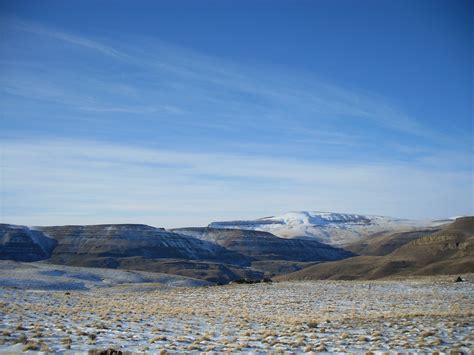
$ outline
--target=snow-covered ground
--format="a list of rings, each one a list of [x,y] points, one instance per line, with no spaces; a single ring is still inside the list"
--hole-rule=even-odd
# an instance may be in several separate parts
[[[176,275],[126,270],[122,270],[102,268],[89,268],[50,264],[45,262],[29,262],[31,263],[0,260],[0,287],[6,287],[22,289],[51,290],[86,290],[104,287],[111,287],[123,284],[148,283],[158,284],[164,287],[198,287],[212,284],[202,280],[194,279]]]
[[[377,232],[404,229],[409,229],[424,226],[428,226],[437,225],[432,221],[424,221],[400,219],[381,216],[326,212],[308,211],[299,211],[295,212],[291,212],[278,216],[267,217],[254,220],[242,221],[212,222],[209,226],[215,228],[224,228],[241,229],[265,231],[284,238],[305,237],[315,238],[322,242],[334,245],[341,245],[352,242],[363,236]]]
[[[329,281],[217,286],[213,287],[148,289],[131,285],[80,291],[46,291],[0,288],[0,351],[21,351],[25,349],[39,349],[60,352],[68,350],[77,351],[112,348],[121,350],[157,352],[164,348],[170,352],[183,351],[293,351],[298,352],[321,351],[337,352],[342,351],[412,351],[427,352],[438,351],[446,353],[456,349],[467,354],[474,345],[474,282],[453,283],[452,278],[440,278],[403,281]]]

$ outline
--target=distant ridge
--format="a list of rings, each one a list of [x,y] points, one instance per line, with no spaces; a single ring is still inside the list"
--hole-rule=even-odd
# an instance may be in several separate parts
[[[36,261],[46,259],[50,257],[53,250],[57,244],[57,240],[50,238],[40,231],[34,230],[24,226],[19,226],[7,224],[0,224],[0,259],[6,259],[18,261]]]
[[[212,222],[208,227],[213,228],[221,228],[251,230],[265,231],[284,238],[306,237],[315,239],[321,242],[333,245],[344,245],[358,240],[362,237],[377,232],[391,230],[396,230],[402,228],[414,228],[423,225],[431,225],[431,222],[425,222],[371,215],[310,211],[296,211],[277,216],[268,217],[252,220]]]
[[[242,255],[210,242],[170,232],[163,229],[139,224],[104,224],[102,225],[35,227],[48,236],[55,239],[58,243],[51,257],[52,262],[67,263],[77,259],[77,263],[83,259],[87,259],[141,257],[149,259],[174,258],[193,260],[203,260],[240,265],[249,265],[249,259]]]
[[[278,277],[281,280],[332,279],[375,279],[395,276],[399,277],[417,275],[455,274],[474,272],[474,217],[462,217],[438,231],[428,233],[401,246],[385,256],[359,256],[339,261],[325,263],[311,266],[296,272]]]
[[[309,263],[337,260],[355,255],[342,249],[323,244],[315,240],[291,240],[280,238],[266,232],[203,228],[187,228],[170,231],[141,224],[113,224],[30,227],[0,224],[0,259],[20,261],[34,261],[43,260],[53,264],[87,267],[117,268],[168,273],[220,283],[224,283],[241,278],[261,278],[265,273],[273,275],[288,270],[297,270]]]
[[[337,260],[353,256],[354,254],[343,249],[324,244],[316,240],[302,239],[290,239],[280,238],[268,232],[236,229],[221,229],[209,228],[189,228],[173,229],[174,232],[192,236],[218,244],[228,249],[250,257],[255,260],[282,260],[307,262],[312,261],[322,261]]]

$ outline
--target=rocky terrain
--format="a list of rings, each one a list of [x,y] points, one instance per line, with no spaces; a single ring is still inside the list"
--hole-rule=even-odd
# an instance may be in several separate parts
[[[268,232],[248,229],[214,228],[210,227],[182,228],[168,230],[137,224],[74,225],[68,226],[30,227],[0,224],[0,259],[19,261],[42,261],[57,265],[118,269],[164,273],[202,280],[217,284],[224,284],[239,279],[260,280],[266,277],[278,277],[283,280],[328,279],[374,279],[415,275],[457,274],[474,271],[474,217],[463,217],[450,224],[418,228],[398,225],[398,231],[386,230],[371,234],[359,235],[358,240],[340,247],[323,243],[312,237],[305,236],[289,238],[282,238]],[[280,216],[264,219],[263,225],[300,225],[294,221],[302,220],[306,226],[320,223],[336,230],[353,231],[360,226],[387,225],[384,218],[356,215],[313,213]],[[339,234],[331,230],[331,239]]]
[[[179,233],[145,225],[128,224],[73,226],[28,227],[3,224],[0,229],[0,259],[23,261],[47,260],[48,263],[63,265],[148,271],[166,273],[204,280],[218,284],[222,284],[238,279],[258,279],[301,269],[310,263],[332,260],[353,256],[350,252],[314,241],[290,240],[279,238],[268,233],[225,230],[206,230],[206,236],[202,235],[197,237],[187,229],[175,230]]]
[[[132,257],[142,257],[146,259],[157,259],[168,258],[222,262],[241,266],[249,264],[249,259],[242,255],[224,248],[216,244],[190,237],[170,232],[163,229],[145,225],[127,224],[116,224],[110,225],[65,226],[37,227],[35,228],[58,242],[53,251],[50,261],[56,263],[76,264],[80,263],[84,266],[93,266],[92,262],[119,262],[118,259]],[[88,265],[86,260],[91,260]]]
[[[23,290],[1,287],[0,294],[0,352],[23,351],[98,351],[106,349],[139,352],[186,352],[213,351],[222,352],[255,351],[259,352],[278,351],[303,352],[373,352],[470,353],[474,344],[474,284],[471,275],[462,275],[468,281],[455,283],[452,278],[416,279],[401,281],[317,281],[191,288],[160,287],[147,289],[140,285],[131,284],[83,291],[57,291]]]
[[[350,257],[356,255],[343,249],[324,244],[315,240],[303,239],[290,239],[280,238],[270,233],[250,230],[228,229],[218,229],[217,228],[188,228],[174,229],[173,232],[191,236],[220,245],[228,249],[250,257],[255,260],[277,260],[300,261],[304,262],[313,261],[327,261]]]
[[[23,261],[35,261],[45,259],[50,257],[52,252],[58,242],[52,238],[48,237],[41,232],[23,226],[19,226],[4,224],[0,224],[0,259],[5,259]]]

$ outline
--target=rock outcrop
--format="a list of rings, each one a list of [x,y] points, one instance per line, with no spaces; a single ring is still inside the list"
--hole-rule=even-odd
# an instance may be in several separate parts
[[[19,261],[36,261],[46,259],[50,257],[53,250],[57,243],[54,239],[48,237],[40,231],[28,228],[28,227],[5,224],[0,224],[0,259],[3,259]]]

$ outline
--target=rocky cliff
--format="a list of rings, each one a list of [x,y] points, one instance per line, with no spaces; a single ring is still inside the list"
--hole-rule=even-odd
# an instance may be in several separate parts
[[[57,243],[54,239],[48,237],[40,231],[28,228],[28,227],[5,224],[0,224],[0,259],[7,259],[19,261],[36,261],[48,258],[50,257],[53,250]]]
[[[345,250],[321,243],[315,240],[294,238],[290,239],[280,238],[270,233],[266,232],[251,230],[229,229],[203,228],[182,228],[172,230],[183,235],[188,235],[218,244],[228,249],[250,257],[255,260],[268,260],[307,261],[326,261],[342,259],[356,255]]]

